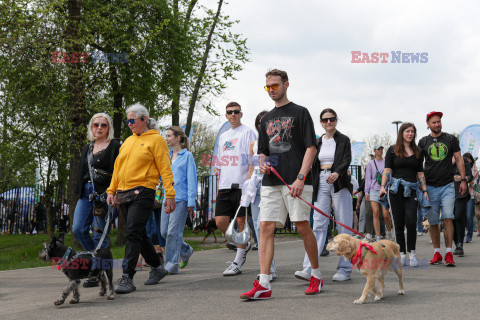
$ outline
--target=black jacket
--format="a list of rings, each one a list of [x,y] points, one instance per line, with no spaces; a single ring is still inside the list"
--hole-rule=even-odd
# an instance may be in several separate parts
[[[337,130],[334,134],[333,138],[335,139],[336,147],[334,158],[334,162],[332,166],[332,172],[337,172],[339,175],[338,179],[334,182],[334,192],[337,192],[344,188],[348,188],[351,194],[353,188],[350,177],[347,172],[351,162],[351,144],[349,138]],[[317,153],[314,159],[312,166],[313,192],[313,201],[316,201],[318,193],[319,183],[319,177],[321,169],[321,165],[318,159],[318,155],[320,151],[322,143],[322,137],[317,139]]]
[[[116,140],[111,140],[111,141],[100,158],[98,163],[94,163],[93,166],[95,168],[104,170],[113,173],[114,169],[115,160],[119,153],[120,143]],[[86,168],[89,168],[85,164],[87,160],[87,155],[91,144],[87,144],[82,151],[82,152],[78,168],[77,184],[75,189],[75,193],[80,196],[83,190],[84,183],[84,176],[89,173]],[[110,185],[95,185],[95,191],[100,194],[104,192]]]

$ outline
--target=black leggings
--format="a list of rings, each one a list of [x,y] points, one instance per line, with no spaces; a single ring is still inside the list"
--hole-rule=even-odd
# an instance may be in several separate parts
[[[390,201],[395,227],[396,241],[400,247],[400,252],[405,253],[416,249],[416,235],[417,213],[418,204],[416,198],[415,191],[412,190],[411,196],[407,198],[403,197],[403,188],[399,188],[398,193],[394,194],[390,192]],[[407,229],[407,251],[405,248],[405,240],[404,229],[405,225]]]
[[[454,241],[457,247],[459,246],[463,246],[463,241],[465,234],[465,227],[466,217],[467,203],[470,197],[465,197],[463,198],[456,198],[455,203],[455,209],[454,232]]]

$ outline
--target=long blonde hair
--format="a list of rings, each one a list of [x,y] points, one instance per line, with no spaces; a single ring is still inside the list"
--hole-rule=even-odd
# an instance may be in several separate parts
[[[177,126],[172,126],[167,130],[171,130],[173,133],[175,137],[180,137],[180,144],[182,147],[183,148],[187,148],[188,151],[190,151],[190,145],[189,140],[184,131],[181,127]]]

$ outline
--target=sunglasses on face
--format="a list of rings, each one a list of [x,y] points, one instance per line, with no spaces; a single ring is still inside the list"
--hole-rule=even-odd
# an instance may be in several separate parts
[[[322,118],[321,121],[323,123],[331,122],[332,123],[336,121],[338,119],[335,117],[331,117],[329,118]]]
[[[106,123],[100,123],[102,124],[97,123],[93,123],[93,127],[96,128],[100,127],[103,128],[107,128],[108,126],[108,124]]]
[[[237,109],[235,110],[230,110],[226,111],[226,114],[230,115],[233,114],[237,114],[241,113],[241,111]]]
[[[263,88],[268,92],[270,92],[272,90],[277,90],[279,88],[279,84],[273,84],[271,85],[267,85]]]
[[[143,121],[143,115],[142,117],[138,117],[130,119],[127,119],[126,121],[127,125],[132,124],[132,125],[135,124],[135,120],[139,118]]]

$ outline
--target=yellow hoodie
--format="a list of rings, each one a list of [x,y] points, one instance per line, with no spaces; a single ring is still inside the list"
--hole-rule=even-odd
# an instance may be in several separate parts
[[[175,198],[173,174],[171,168],[169,151],[166,142],[157,130],[150,130],[139,136],[134,134],[125,140],[120,149],[119,154],[115,161],[114,170],[110,186],[107,190],[107,194],[115,194],[117,190],[122,191],[141,186],[155,190],[159,182],[159,177],[163,178],[162,179],[166,194],[166,198]]]

